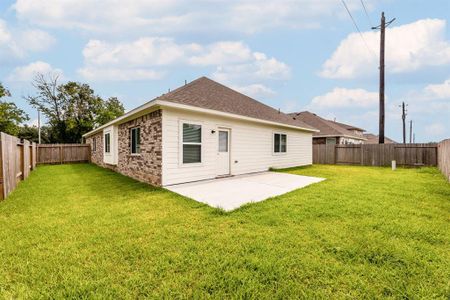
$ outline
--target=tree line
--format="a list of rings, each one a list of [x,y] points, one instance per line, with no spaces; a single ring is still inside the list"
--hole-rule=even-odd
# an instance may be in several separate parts
[[[81,142],[83,134],[124,114],[124,106],[115,96],[104,99],[97,95],[91,87],[85,83],[71,81],[61,84],[57,75],[49,75],[37,74],[32,83],[36,93],[23,98],[32,106],[40,111],[46,120],[46,124],[41,127],[41,143],[77,143]],[[30,126],[25,123],[31,119],[26,113],[13,102],[7,101],[12,95],[0,82],[0,131],[31,141],[38,142],[38,126]]]

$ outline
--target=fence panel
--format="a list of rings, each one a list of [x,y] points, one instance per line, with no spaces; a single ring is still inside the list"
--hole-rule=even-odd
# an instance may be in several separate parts
[[[436,166],[438,162],[437,149],[437,144],[371,144],[349,145],[313,145],[313,163],[320,164],[344,164],[374,166],[390,166],[392,160],[396,160],[397,165],[406,166]]]
[[[316,164],[334,164],[335,162],[335,149],[334,145],[318,144],[317,145],[313,145],[313,163]]]
[[[35,144],[25,140],[23,142],[16,137],[4,133],[0,133],[0,199],[5,199],[16,187],[20,181],[26,179],[29,175],[31,170],[34,169],[33,162],[36,156],[36,148]]]
[[[38,144],[38,151],[37,164],[58,164],[78,162],[90,162],[90,144]]]
[[[450,139],[448,139],[441,141],[438,145],[438,166],[440,170],[444,175],[449,182],[450,182]]]

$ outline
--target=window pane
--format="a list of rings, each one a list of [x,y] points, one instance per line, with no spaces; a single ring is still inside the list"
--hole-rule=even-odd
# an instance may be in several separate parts
[[[183,163],[197,163],[201,162],[201,145],[185,145],[187,144],[183,145]]]
[[[131,144],[131,153],[135,154],[136,153],[140,153],[140,128],[134,128],[130,130]]]
[[[336,144],[336,138],[326,138],[326,144]]]
[[[228,132],[226,131],[219,131],[219,152],[228,152]]]
[[[280,151],[280,134],[274,134],[274,152],[276,153]]]
[[[110,152],[110,135],[109,133],[105,135],[105,152],[108,153]]]
[[[136,128],[136,153],[140,153],[140,128]]]
[[[130,130],[131,144],[131,153],[136,153],[136,145],[135,130],[133,129]]]
[[[286,152],[287,146],[287,136],[284,134],[280,135],[281,137],[281,141],[280,143],[281,147],[280,152]]]
[[[201,143],[201,127],[200,125],[188,124],[183,124],[183,142],[186,143]]]

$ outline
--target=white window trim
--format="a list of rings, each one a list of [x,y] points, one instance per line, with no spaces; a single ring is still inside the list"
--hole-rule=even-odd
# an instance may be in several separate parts
[[[192,167],[199,167],[203,166],[205,156],[204,156],[205,128],[203,122],[188,120],[180,119],[179,122],[179,167],[187,168]],[[201,143],[183,143],[183,124],[186,124],[197,125],[201,126]],[[197,163],[184,163],[183,160],[183,146],[184,144],[199,145],[201,146],[201,161]]]
[[[137,127],[133,127],[129,129],[130,138],[129,136],[130,142],[130,155],[135,156],[139,156],[141,155],[141,151],[134,153],[132,151],[132,131],[135,129],[140,128],[140,126],[135,126]],[[139,150],[141,150],[140,148],[141,144],[139,144]]]
[[[276,131],[272,132],[272,146],[271,144],[272,150],[272,155],[278,156],[287,155],[288,151],[288,134],[285,132],[281,132]],[[276,152],[274,151],[275,143],[275,134],[285,135],[286,137],[286,151],[284,152]]]

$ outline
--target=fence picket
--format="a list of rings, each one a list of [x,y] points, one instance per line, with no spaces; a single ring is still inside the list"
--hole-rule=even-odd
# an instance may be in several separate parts
[[[319,144],[313,145],[313,163],[318,164],[343,164],[377,166],[389,166],[392,160],[396,160],[397,165],[410,166],[419,166],[423,165],[430,166],[436,166],[438,162],[437,155],[437,143],[429,144],[371,144],[349,145],[329,145]]]

